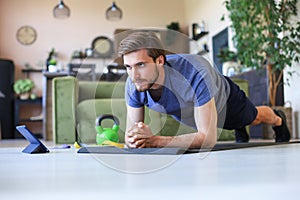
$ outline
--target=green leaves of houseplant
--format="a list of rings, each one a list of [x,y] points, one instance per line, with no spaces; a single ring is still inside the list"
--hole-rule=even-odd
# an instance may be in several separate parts
[[[16,94],[20,94],[24,93],[29,92],[34,88],[34,82],[32,80],[28,79],[20,79],[16,81],[13,86],[14,91]]]
[[[282,82],[283,71],[287,66],[291,66],[293,62],[299,62],[300,58],[300,23],[298,18],[297,20],[297,7],[296,7],[298,0],[251,0],[228,0],[224,2],[229,14],[230,19],[232,22],[232,27],[234,31],[233,42],[237,49],[237,55],[238,59],[244,67],[250,67],[256,69],[266,67],[268,71],[270,105],[276,105],[275,99],[278,85]]]
[[[237,54],[234,52],[230,50],[228,49],[230,48],[222,48],[224,49],[220,49],[220,51],[218,55],[217,56],[220,60],[222,63],[230,61],[236,61],[237,59]]]

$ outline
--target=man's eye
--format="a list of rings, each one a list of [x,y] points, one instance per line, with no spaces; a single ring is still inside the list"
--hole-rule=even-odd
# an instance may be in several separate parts
[[[125,65],[124,64],[125,68],[129,69],[133,68],[129,65]]]
[[[137,66],[140,67],[144,67],[145,65],[145,63],[138,63]]]

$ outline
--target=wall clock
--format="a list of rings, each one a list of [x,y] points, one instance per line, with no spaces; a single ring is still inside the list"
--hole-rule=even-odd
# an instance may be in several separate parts
[[[92,47],[94,55],[94,57],[107,58],[111,57],[113,53],[113,42],[108,38],[104,36],[99,36],[94,39],[92,43]]]
[[[16,37],[17,37],[18,42],[19,42],[24,45],[29,45],[33,44],[36,40],[37,38],[37,34],[36,30],[33,27],[27,25],[20,27],[17,31]]]

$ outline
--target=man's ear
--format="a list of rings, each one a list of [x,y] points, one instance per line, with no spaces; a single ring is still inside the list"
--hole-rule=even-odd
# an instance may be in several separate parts
[[[156,62],[157,60],[157,64],[163,65],[165,63],[164,58],[163,54],[162,56],[161,54],[158,58],[157,56]]]

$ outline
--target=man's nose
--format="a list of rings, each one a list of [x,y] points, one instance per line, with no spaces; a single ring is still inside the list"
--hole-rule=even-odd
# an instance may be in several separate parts
[[[139,73],[138,67],[134,67],[136,66],[132,67],[131,73],[132,71],[132,77],[133,75],[134,79],[139,78],[140,74]]]

